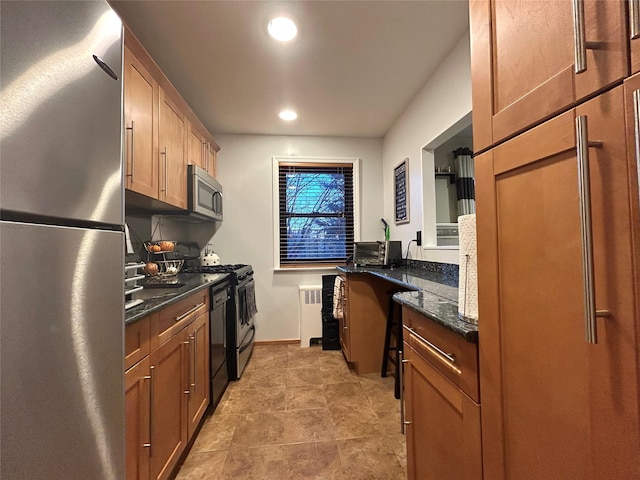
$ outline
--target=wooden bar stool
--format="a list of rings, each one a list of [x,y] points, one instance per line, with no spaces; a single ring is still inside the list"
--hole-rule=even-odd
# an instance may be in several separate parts
[[[403,347],[402,324],[401,315],[396,318],[395,311],[395,303],[392,295],[402,290],[395,290],[390,293],[387,318],[381,374],[382,377],[386,377],[388,372],[389,362],[394,365],[394,394],[396,399],[400,399],[400,373],[401,369],[400,362],[400,353]]]

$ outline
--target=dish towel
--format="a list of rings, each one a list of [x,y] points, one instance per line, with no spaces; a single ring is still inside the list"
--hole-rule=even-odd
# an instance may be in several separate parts
[[[257,310],[255,294],[255,284],[252,280],[246,287],[246,301],[248,314],[249,318],[253,316],[258,312]]]
[[[459,295],[458,302],[459,318],[471,323],[477,324],[478,320],[478,298],[477,275],[477,254],[476,231],[476,214],[464,215],[458,217],[459,233],[459,287],[458,291]]]
[[[340,276],[336,276],[334,284],[333,303],[333,317],[336,319],[343,319],[343,295],[344,297],[343,281]]]

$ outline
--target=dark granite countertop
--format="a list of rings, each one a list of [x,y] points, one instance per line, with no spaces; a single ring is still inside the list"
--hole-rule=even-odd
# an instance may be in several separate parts
[[[184,286],[177,288],[146,288],[141,292],[133,294],[135,298],[140,298],[144,300],[142,304],[125,311],[125,324],[130,324],[144,317],[186,297],[198,291],[225,280],[229,277],[229,274],[206,274],[189,273],[177,275],[178,283],[184,283]]]
[[[396,302],[428,317],[444,327],[461,336],[468,342],[478,343],[478,326],[459,319],[458,314],[458,288],[447,284],[444,282],[452,283],[447,279],[443,279],[440,273],[420,268],[410,267],[380,268],[376,267],[367,267],[341,266],[336,268],[342,272],[351,274],[366,273],[378,276],[398,285],[413,290],[405,292],[396,293],[393,297]]]

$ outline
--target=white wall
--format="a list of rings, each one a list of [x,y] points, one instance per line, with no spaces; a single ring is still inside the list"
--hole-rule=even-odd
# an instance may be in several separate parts
[[[409,241],[416,238],[416,231],[423,230],[423,239],[428,237],[425,231],[435,230],[435,208],[425,216],[423,204],[432,198],[435,203],[435,185],[433,160],[425,162],[423,175],[422,148],[431,144],[453,125],[463,121],[471,111],[471,88],[469,34],[467,33],[459,41],[386,135],[383,142],[384,217],[392,221],[394,217],[393,170],[404,158],[409,158],[410,192],[410,223],[395,226],[391,221],[391,240],[402,240],[404,250]],[[409,257],[417,259],[458,264],[458,250],[429,247],[416,247],[415,242],[411,246]]]
[[[224,220],[210,241],[223,263],[250,263],[255,271],[257,305],[259,312],[256,317],[257,331],[257,340],[299,339],[298,309],[298,285],[320,285],[322,274],[335,273],[335,269],[328,270],[297,272],[273,272],[272,155],[282,155],[356,157],[361,159],[361,239],[382,239],[384,234],[380,220],[383,209],[382,184],[382,139],[245,135],[221,135],[216,135],[216,141],[221,147],[217,164],[217,178],[223,184],[224,198]]]

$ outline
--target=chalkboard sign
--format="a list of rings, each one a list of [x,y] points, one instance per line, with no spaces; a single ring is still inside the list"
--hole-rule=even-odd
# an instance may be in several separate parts
[[[409,159],[407,158],[394,169],[394,187],[395,209],[395,224],[409,223],[409,178],[408,173]]]

